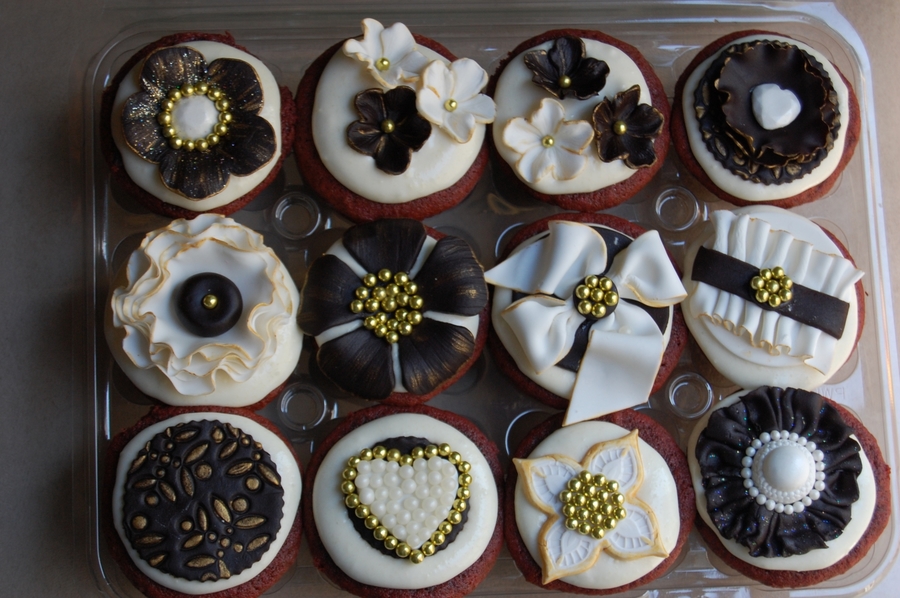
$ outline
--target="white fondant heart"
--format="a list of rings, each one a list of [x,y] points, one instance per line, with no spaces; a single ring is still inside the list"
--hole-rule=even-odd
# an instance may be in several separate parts
[[[767,130],[772,130],[784,127],[794,121],[801,111],[801,103],[794,93],[775,84],[768,83],[755,86],[751,92],[752,107],[754,115],[758,123]]]

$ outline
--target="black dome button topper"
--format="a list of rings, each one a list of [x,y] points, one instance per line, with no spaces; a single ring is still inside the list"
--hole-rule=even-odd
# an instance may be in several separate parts
[[[180,321],[189,332],[202,337],[213,337],[223,334],[232,328],[240,318],[243,306],[240,291],[232,281],[219,274],[208,272],[194,275],[185,280],[177,296],[177,311]]]

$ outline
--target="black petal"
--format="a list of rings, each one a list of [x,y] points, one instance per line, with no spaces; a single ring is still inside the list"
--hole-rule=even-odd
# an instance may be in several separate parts
[[[627,135],[623,135],[621,141],[622,145],[625,149],[623,159],[628,167],[634,169],[652,166],[656,161],[656,155],[653,143],[653,139],[634,137]]]
[[[300,308],[298,316],[298,323],[304,332],[315,336],[330,328],[365,316],[365,313],[353,314],[348,307],[355,298],[354,292],[361,284],[359,277],[341,260],[335,256],[327,254],[315,259],[307,274],[306,282],[302,290]]]
[[[488,295],[483,270],[466,242],[456,237],[446,237],[439,240],[420,271],[415,278],[427,309],[439,312],[470,316],[479,314],[487,303]]]
[[[582,60],[577,69],[571,76],[572,82],[570,89],[578,99],[585,100],[598,94],[605,86],[608,75],[610,71],[609,66],[603,61],[591,57],[587,57]]]
[[[402,122],[411,116],[417,114],[416,103],[416,94],[414,90],[405,86],[400,86],[383,93],[384,103],[385,117],[390,119],[397,123]]]
[[[354,104],[362,122],[372,124],[380,129],[380,124],[387,116],[385,105],[384,94],[378,89],[370,89],[359,93],[354,100]]]
[[[633,137],[654,138],[658,135],[661,130],[664,123],[664,119],[661,113],[653,107],[647,104],[638,104],[628,116],[626,122],[629,135]]]
[[[411,161],[413,150],[409,147],[397,140],[396,136],[392,135],[384,135],[381,137],[382,143],[378,148],[374,156],[376,167],[387,174],[396,175],[401,174],[407,170]]]
[[[225,163],[229,172],[235,175],[244,176],[251,174],[266,164],[273,158],[277,145],[275,132],[271,124],[266,120],[254,114],[247,114],[235,113],[233,121],[228,125],[228,132],[222,139],[221,143],[215,148],[215,152],[226,159]]]
[[[363,327],[321,345],[317,354],[317,363],[324,374],[347,391],[367,399],[376,400],[385,398],[393,392],[394,382],[393,367],[390,344],[384,340],[377,337],[370,331]]]
[[[559,77],[558,70],[552,63],[549,58],[546,51],[542,50],[527,52],[524,56],[524,61],[527,67],[533,74],[532,81],[556,96],[561,98],[557,90]]]
[[[415,329],[413,334],[407,337],[401,337],[398,343],[400,361],[404,388],[415,394],[426,394],[432,391],[455,374],[471,356],[475,347],[474,339],[468,329],[426,318]]]
[[[209,82],[223,91],[225,95],[235,110],[257,114],[262,109],[264,101],[263,93],[258,75],[253,67],[246,62],[239,60],[222,58],[213,61],[209,66],[208,71]]]
[[[374,156],[381,151],[382,146],[385,142],[385,136],[382,132],[379,125],[361,121],[355,121],[348,126],[348,141],[350,146],[357,151],[368,156]]]
[[[161,128],[156,119],[159,109],[158,103],[148,92],[138,92],[127,99],[123,109],[122,120],[125,138],[129,146],[148,162],[158,163],[163,155],[169,151],[168,141],[162,136]]]
[[[163,155],[159,164],[160,171],[163,181],[167,187],[191,199],[202,199],[212,196],[224,189],[229,179],[229,174],[222,157],[212,151],[207,152],[179,150],[173,150]]]
[[[345,247],[367,272],[376,273],[380,270],[386,268],[395,273],[402,271],[408,273],[415,263],[427,235],[424,227],[419,221],[408,219],[387,219],[357,225],[352,227],[345,232],[342,240]]]
[[[572,36],[566,36],[555,39],[552,48],[547,52],[550,63],[554,66],[557,76],[564,75],[572,75],[579,64],[581,59],[585,53],[585,45],[582,39]]]
[[[417,113],[415,113],[397,124],[395,131],[390,137],[404,147],[413,151],[417,151],[422,148],[430,136],[432,129],[431,123]]]
[[[207,65],[202,55],[194,49],[188,47],[178,46],[159,49],[147,57],[141,72],[141,83],[144,89],[157,100],[161,99],[172,89],[187,84],[193,85],[207,78]]]

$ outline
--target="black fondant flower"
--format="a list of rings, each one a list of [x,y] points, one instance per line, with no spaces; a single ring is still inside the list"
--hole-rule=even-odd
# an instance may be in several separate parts
[[[651,166],[656,163],[657,157],[653,144],[664,123],[664,117],[656,108],[647,104],[639,104],[640,92],[639,86],[635,85],[630,88],[602,101],[594,109],[592,119],[600,159],[606,163],[622,159],[629,168],[636,169]]]
[[[582,101],[598,94],[605,85],[610,68],[604,61],[585,56],[585,44],[581,38],[570,36],[565,36],[556,39],[549,50],[534,50],[526,53],[524,57],[526,66],[533,72],[532,81],[560,99],[573,95]]]
[[[459,238],[447,236],[436,242],[420,270],[414,270],[427,237],[425,226],[416,220],[384,220],[358,225],[347,230],[342,239],[343,246],[362,268],[371,273],[387,270],[408,273],[418,287],[417,293],[422,299],[424,317],[409,335],[402,336],[396,341],[402,385],[410,393],[421,395],[429,393],[454,375],[471,356],[475,348],[475,339],[469,329],[430,315],[434,313],[463,317],[478,317],[487,302],[487,291],[482,269],[469,246]],[[326,254],[315,261],[310,268],[302,293],[299,323],[305,333],[317,336],[342,325],[359,321],[359,325],[320,345],[316,360],[320,369],[341,387],[362,397],[376,400],[387,398],[395,389],[393,345],[361,324],[371,312],[354,313],[348,306],[357,298],[356,291],[362,284],[360,276],[336,255]]]
[[[416,93],[409,87],[402,86],[383,92],[379,89],[369,89],[358,94],[355,99],[355,105],[361,120],[351,123],[347,132],[350,145],[358,152],[374,157],[376,165],[379,169],[389,174],[398,175],[406,171],[410,164],[412,153],[421,149],[431,134],[431,124],[416,111]]]
[[[695,454],[699,465],[710,518],[722,536],[746,546],[753,557],[784,557],[826,547],[826,542],[839,536],[851,518],[851,506],[859,497],[857,478],[862,468],[859,445],[850,436],[853,432],[834,407],[817,394],[802,390],[762,387],[749,393],[733,404],[715,411],[698,439]],[[785,471],[800,469],[801,478],[783,479]],[[779,468],[778,450],[791,462]],[[813,478],[804,478],[807,465]],[[775,458],[770,468],[766,460]]]
[[[145,160],[158,164],[164,185],[176,192],[191,199],[205,199],[225,189],[231,175],[245,176],[253,173],[272,159],[276,148],[276,134],[271,124],[259,115],[263,105],[263,92],[255,69],[244,61],[224,58],[215,60],[208,65],[200,53],[190,47],[169,47],[158,50],[146,58],[140,77],[141,91],[130,96],[125,102],[122,118],[125,139],[130,147]],[[160,114],[171,114],[184,96],[202,96],[206,88],[220,91],[218,99],[210,95],[207,114],[230,114],[209,123],[207,131],[195,141],[163,122]],[[189,87],[192,93],[181,93]]]

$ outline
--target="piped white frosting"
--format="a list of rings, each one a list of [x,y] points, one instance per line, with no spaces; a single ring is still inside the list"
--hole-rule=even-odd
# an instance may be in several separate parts
[[[719,533],[708,514],[706,497],[702,484],[702,478],[696,456],[696,446],[700,434],[707,426],[712,413],[737,402],[747,391],[742,391],[725,398],[699,420],[688,441],[687,456],[695,492],[698,513],[709,528],[713,530],[727,550],[742,561],[763,569],[781,571],[812,571],[829,567],[843,559],[858,542],[867,529],[875,509],[876,493],[875,478],[870,464],[861,445],[859,454],[862,462],[862,470],[857,479],[861,497],[851,506],[851,520],[839,537],[826,543],[827,549],[813,550],[805,554],[795,555],[785,558],[759,558],[750,556],[748,548],[737,542],[723,538]],[[856,440],[855,434],[850,437]]]
[[[141,391],[164,402],[178,406],[201,405],[244,406],[256,403],[288,378],[297,363],[302,345],[302,335],[296,323],[299,296],[290,274],[271,249],[264,245],[262,236],[230,219],[205,213],[192,220],[176,220],[166,227],[149,233],[120,274],[108,305],[105,329],[108,343],[118,364]],[[176,294],[181,283],[193,274],[212,272],[230,278],[242,295],[243,311],[235,327],[218,336],[205,338],[189,333],[180,322],[176,309]]]
[[[246,176],[231,175],[225,188],[213,196],[200,200],[190,199],[166,187],[159,172],[159,165],[145,160],[128,146],[124,138],[122,119],[123,108],[128,97],[142,90],[139,77],[144,63],[140,62],[128,73],[119,85],[113,105],[111,127],[113,139],[121,155],[127,175],[140,187],[152,195],[172,205],[195,211],[208,211],[230,203],[251,191],[266,179],[277,163],[282,151],[281,100],[279,87],[272,73],[260,60],[249,54],[231,46],[217,42],[197,40],[178,45],[192,48],[204,56],[207,64],[219,58],[229,58],[246,62],[255,70],[263,92],[263,107],[259,115],[271,124],[275,132],[276,148],[270,161],[254,172]]]
[[[690,297],[682,305],[688,327],[716,369],[739,386],[750,388],[767,385],[813,390],[827,381],[846,361],[856,344],[858,325],[858,308],[855,284],[862,275],[842,254],[839,248],[819,226],[803,217],[783,209],[767,206],[750,206],[713,214],[705,229],[686,251],[683,283]],[[701,244],[761,268],[782,266],[794,282],[836,297],[850,304],[847,320],[841,339],[837,339],[819,330],[753,304],[706,284],[691,280],[692,265]]]
[[[496,524],[498,509],[498,496],[490,466],[475,444],[470,439],[455,428],[426,415],[402,413],[380,418],[356,428],[334,444],[321,463],[314,482],[312,509],[318,533],[328,553],[342,571],[352,579],[376,587],[412,590],[422,589],[448,581],[463,572],[479,559],[490,542]],[[340,489],[341,474],[349,458],[385,439],[412,435],[422,437],[438,444],[446,442],[472,465],[468,519],[456,539],[445,548],[416,565],[407,560],[385,555],[370,546],[355,529]]]
[[[498,108],[493,129],[495,145],[500,156],[514,168],[521,155],[503,141],[504,131],[513,119],[529,117],[539,109],[542,100],[553,97],[546,90],[532,82],[533,74],[524,63],[524,52],[509,61],[498,79],[494,98]],[[597,96],[584,100],[571,97],[559,101],[565,109],[565,120],[591,122],[591,115],[597,104],[637,84],[641,90],[639,102],[652,105],[649,89],[643,74],[631,58],[618,48],[592,39],[583,39],[586,49],[586,56],[605,61],[610,69],[605,86]],[[562,181],[550,175],[534,182],[522,181],[540,193],[554,195],[592,192],[626,180],[636,172],[620,160],[608,163],[601,161],[595,147],[585,148],[583,154],[587,159],[585,166],[573,177]],[[553,42],[548,41],[526,51],[551,49]]]
[[[843,153],[850,114],[849,91],[836,67],[822,54],[805,44],[782,36],[766,34],[749,36],[732,41],[715,54],[699,64],[686,80],[682,97],[675,101],[681,101],[690,148],[695,158],[715,185],[729,194],[747,201],[773,201],[797,195],[825,181],[836,169]],[[764,185],[745,180],[731,172],[716,159],[706,146],[701,134],[698,120],[694,108],[694,92],[704,74],[715,59],[729,46],[756,40],[767,40],[780,41],[794,45],[811,55],[822,64],[838,96],[837,106],[841,114],[842,125],[832,148],[822,162],[812,171],[799,179],[779,185]]]
[[[229,589],[249,581],[261,573],[279,553],[293,525],[299,506],[302,488],[302,480],[299,468],[292,452],[280,437],[251,419],[232,414],[203,412],[182,414],[147,427],[126,444],[120,454],[113,491],[112,514],[114,526],[126,549],[129,556],[140,571],[153,581],[167,588],[190,595],[202,595]],[[217,420],[223,423],[228,423],[248,434],[256,441],[261,443],[275,465],[284,491],[284,504],[280,529],[261,559],[240,573],[225,579],[204,582],[179,578],[165,573],[149,565],[132,547],[125,534],[122,518],[124,499],[124,485],[131,465],[140,450],[156,435],[177,424],[206,420]]]

